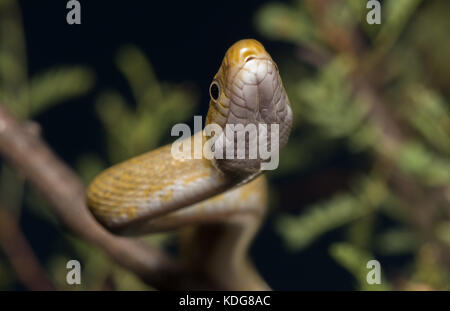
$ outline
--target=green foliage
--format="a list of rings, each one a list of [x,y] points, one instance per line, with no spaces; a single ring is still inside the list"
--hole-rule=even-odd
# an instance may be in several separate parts
[[[383,22],[379,33],[376,39],[378,44],[383,44],[384,41],[392,42],[396,41],[403,30],[406,24],[410,19],[415,11],[422,0],[400,0],[392,1],[387,1],[383,6],[383,12],[385,17]]]
[[[29,78],[27,72],[27,66],[24,36],[19,16],[20,14],[17,1],[9,0],[10,1],[3,0],[0,5],[0,99],[5,106],[11,111],[22,118],[31,118],[55,105],[60,104],[75,97],[85,94],[92,88],[95,80],[94,75],[89,69],[79,66],[70,66],[54,68],[45,72]]]
[[[450,114],[449,107],[442,96],[441,96],[436,92],[419,85],[414,85],[408,94],[412,104],[411,109],[407,111],[407,116],[411,124],[423,137],[431,145],[439,152],[445,153],[448,156],[450,156]]]
[[[424,244],[417,253],[416,259],[414,263],[415,268],[414,273],[411,277],[411,282],[414,286],[414,284],[425,285],[426,289],[437,290],[435,289],[444,290],[450,290],[450,274],[449,270],[442,266],[438,263],[436,253],[440,251],[434,246],[429,244]]]
[[[15,98],[6,94],[2,94],[5,105],[9,110],[22,117],[33,117],[53,106],[60,104],[75,97],[86,94],[94,86],[94,75],[89,69],[79,66],[74,66],[70,67],[62,67],[53,69],[39,75],[31,78],[29,85],[24,85]]]
[[[450,246],[450,223],[449,221],[445,221],[437,226],[436,229],[436,234],[439,239],[443,242]]]
[[[174,85],[157,81],[150,63],[138,48],[129,45],[120,50],[116,59],[116,64],[125,77],[130,87],[137,107],[131,108],[124,97],[116,91],[105,91],[99,97],[96,104],[98,114],[107,132],[109,156],[112,162],[122,161],[130,157],[153,149],[159,145],[174,123],[185,121],[192,115],[196,100],[196,94],[181,85]]]
[[[13,285],[14,277],[10,267],[10,264],[1,258],[0,259],[0,288],[5,289],[9,288]]]
[[[115,163],[128,159],[133,156],[152,150],[159,146],[167,139],[166,135],[174,123],[185,121],[192,116],[196,102],[196,94],[191,89],[183,85],[177,85],[158,81],[155,75],[151,64],[140,49],[134,46],[127,46],[120,49],[115,60],[116,65],[127,81],[133,96],[133,106],[129,103],[125,96],[114,90],[103,91],[96,100],[96,108],[99,118],[105,129],[109,161]],[[111,281],[117,290],[146,290],[151,289],[130,272],[115,266],[108,262],[95,260],[96,255],[87,248],[78,252],[82,254],[87,262],[92,262],[90,276],[92,282]],[[107,167],[107,162],[103,160],[96,154],[84,154],[78,160],[77,166],[80,174],[86,182],[91,181],[94,176]],[[171,241],[172,234],[161,234],[148,236],[144,241],[161,246]],[[102,274],[98,274],[95,269],[102,267]],[[90,288],[91,290],[100,284],[92,284]]]
[[[442,158],[429,151],[422,145],[418,143],[410,143],[404,145],[397,156],[397,163],[400,168],[410,174],[416,175],[421,182],[433,186],[439,186],[448,185],[450,182],[450,160],[447,158]]]
[[[270,3],[261,8],[256,15],[255,20],[256,27],[260,30],[261,33],[271,39],[278,40],[283,40],[298,43],[310,43],[315,40],[315,32],[309,17],[303,10],[293,10],[290,6],[278,3]]]
[[[93,86],[95,80],[94,75],[89,69],[79,66],[58,67],[28,78],[25,40],[22,27],[18,2],[14,0],[0,0],[0,103],[23,119],[32,118],[52,107],[79,96],[86,94]],[[22,200],[24,193],[26,202],[30,194],[24,192],[23,178],[4,164],[2,163],[0,169],[0,203],[8,208],[12,214],[19,216]],[[37,201],[30,200],[31,206],[43,206]]]
[[[324,132],[324,134],[333,137],[348,136],[356,130],[363,120],[365,115],[364,106],[352,97],[351,90],[349,86],[348,74],[351,69],[348,59],[335,59],[321,71],[316,79],[310,78],[300,82],[297,86],[297,97],[293,100],[301,104],[300,111],[303,118],[317,126],[319,130]]]
[[[57,67],[32,77],[28,77],[25,44],[18,3],[14,0],[0,0],[0,98],[1,104],[23,119],[32,118],[53,107],[61,104],[76,97],[84,95],[92,89],[95,79],[93,72],[89,69],[81,66],[73,66]],[[31,191],[25,191],[22,176],[11,170],[6,164],[2,163],[0,169],[0,204],[6,207],[13,216],[19,217],[23,200],[30,208],[33,213],[54,228],[59,227],[54,215],[49,212],[40,196]],[[48,261],[42,264],[51,272],[50,276],[60,289],[67,288],[65,281],[66,265],[69,256],[55,252]],[[12,288],[16,287],[17,277],[9,264],[0,259],[0,289]],[[100,258],[97,253],[94,257],[89,257],[86,249],[80,251],[79,258]],[[104,261],[94,266],[93,271],[98,271],[104,265]],[[85,285],[90,286],[89,279]]]
[[[390,290],[391,288],[386,282],[385,276],[381,276],[381,284],[369,284],[366,280],[367,275],[370,270],[366,266],[369,261],[373,259],[373,256],[369,253],[356,247],[351,244],[347,243],[336,243],[330,246],[330,254],[337,262],[351,273],[358,283],[357,287],[361,290]]]
[[[81,154],[77,161],[76,166],[79,173],[85,183],[88,183],[98,174],[106,167],[105,161],[101,159],[98,155],[91,153]]]
[[[19,91],[27,82],[27,65],[26,56],[24,35],[20,19],[20,11],[16,0],[2,0],[0,4],[0,82],[1,88],[0,99],[6,102],[3,98],[10,99],[17,95]]]
[[[278,64],[292,105],[295,120],[289,144],[281,154],[280,168],[269,174],[275,181],[269,193],[277,195],[276,181],[288,176],[296,181],[317,173],[317,169],[333,159],[338,167],[343,148],[351,158],[345,169],[350,177],[344,178],[338,192],[319,189],[320,199],[292,213],[274,211],[276,229],[289,251],[297,252],[309,247],[327,233],[338,229],[344,233],[345,241],[329,245],[330,256],[354,277],[356,290],[412,289],[449,289],[448,256],[450,245],[450,224],[448,216],[450,176],[450,66],[448,60],[450,45],[448,38],[450,4],[446,1],[394,0],[382,1],[382,25],[369,25],[366,21],[366,1],[312,1],[296,1],[292,4],[268,3],[255,11],[254,26],[266,38],[285,45],[282,56],[271,54]],[[187,85],[159,81],[145,53],[136,46],[123,46],[113,61],[128,84],[130,92],[124,94],[113,88],[101,91],[94,105],[104,129],[108,160],[95,153],[81,154],[75,165],[86,183],[110,164],[153,149],[167,141],[170,128],[173,124],[191,119],[198,96]],[[89,92],[95,83],[95,74],[88,68],[74,65],[54,68],[33,76],[28,75],[25,42],[18,4],[16,0],[0,0],[0,102],[21,118],[32,118],[56,106]],[[65,263],[76,254],[85,269],[83,283],[75,290],[92,290],[111,286],[118,289],[151,289],[133,275],[115,265],[102,253],[81,241],[61,234],[64,247],[55,246],[56,250],[43,265],[59,289],[70,289],[65,282]],[[22,201],[41,219],[59,233],[58,223],[37,193],[24,189],[23,178],[3,164],[0,168],[0,203],[7,206],[19,218]],[[366,263],[379,255],[392,257],[407,256],[408,262],[393,275],[383,269],[382,285],[368,285]],[[18,282],[8,262],[0,258],[0,288],[11,288]],[[169,235],[157,235],[146,238],[146,242],[160,245],[171,242]],[[299,189],[289,199],[308,194]]]
[[[95,104],[98,115],[105,129],[109,161],[117,162],[155,148],[168,138],[165,135],[174,123],[184,121],[192,116],[196,101],[196,93],[184,85],[177,85],[158,81],[149,62],[141,50],[133,46],[127,46],[120,49],[115,60],[116,65],[129,84],[133,98],[133,105],[122,95],[114,90],[102,91]],[[11,111],[23,119],[35,117],[53,107],[85,94],[91,90],[95,82],[95,75],[90,69],[80,66],[71,66],[57,67],[28,78],[25,45],[17,0],[0,0],[0,101]],[[130,272],[117,267],[97,249],[78,239],[63,236],[66,247],[52,253],[49,259],[43,264],[58,289],[73,290],[94,290],[109,286],[113,288],[131,290],[146,290],[151,289]],[[58,221],[46,208],[46,204],[39,195],[32,191],[24,191],[22,178],[3,164],[0,170],[0,198],[3,204],[18,216],[22,200],[31,208],[32,213],[58,231]],[[84,181],[88,182],[108,165],[107,160],[102,160],[98,154],[81,154],[76,163],[78,170]],[[65,283],[66,263],[75,254],[84,267],[82,284],[74,288]],[[13,286],[16,277],[12,274],[6,273],[11,268],[0,260],[0,288],[7,288]],[[160,245],[169,241],[170,237],[167,233],[146,238],[146,242]]]
[[[387,191],[379,181],[368,179],[361,182],[363,189],[356,189],[352,193],[338,194],[329,200],[309,207],[307,211],[296,217],[284,215],[278,219],[277,228],[280,233],[283,237],[288,247],[296,250],[304,248],[314,241],[321,235],[329,231],[342,226],[374,211],[387,197]]]
[[[19,97],[19,103],[27,97],[29,98],[29,114],[33,116],[48,109],[52,106],[73,98],[87,93],[94,86],[94,76],[91,70],[83,67],[60,67],[41,74],[38,76],[31,79],[28,90],[24,90],[21,97]]]
[[[417,240],[413,233],[409,230],[403,229],[391,229],[387,230],[379,235],[376,242],[377,250],[381,252],[384,255],[396,255],[407,254],[417,250]]]
[[[416,17],[411,25],[411,30],[408,34],[412,43],[412,50],[419,52],[422,60],[418,63],[424,67],[422,74],[426,74],[427,78],[432,86],[438,88],[448,97],[450,89],[450,62],[448,62],[448,55],[450,55],[450,44],[448,44],[448,29],[450,29],[450,20],[447,15],[450,9],[450,3],[447,1],[434,1],[432,5],[421,6],[421,14]]]
[[[443,221],[441,212],[448,215],[450,180],[450,113],[449,106],[450,68],[445,57],[450,46],[443,29],[447,29],[449,4],[443,1],[391,0],[382,2],[381,25],[369,25],[366,21],[366,1],[350,0],[346,1],[295,1],[292,5],[275,3],[262,6],[255,15],[255,25],[259,32],[268,39],[287,43],[282,58],[272,55],[278,62],[291,102],[295,118],[294,126],[289,144],[281,154],[280,169],[272,174],[278,178],[310,175],[328,159],[339,156],[340,149],[333,146],[344,145],[355,161],[363,161],[365,165],[346,168],[355,176],[370,176],[366,178],[349,178],[346,192],[341,190],[308,205],[295,214],[287,213],[278,214],[277,229],[290,251],[299,251],[311,245],[324,234],[338,228],[346,230],[348,239],[344,243],[332,244],[330,255],[354,276],[358,283],[357,288],[373,290],[364,279],[367,273],[365,264],[376,252],[387,256],[408,255],[412,257],[410,264],[402,270],[402,277],[433,288],[444,288],[446,263],[434,250],[427,253],[426,262],[433,262],[433,271],[425,267],[422,251],[425,242],[432,248],[444,248],[449,240],[448,217]],[[388,227],[378,225],[386,217],[394,223]],[[423,217],[429,222],[420,230],[410,223],[424,223]],[[414,284],[407,282],[397,288],[414,288]],[[300,190],[294,196],[308,195]],[[445,254],[449,249],[438,249]],[[412,264],[415,258],[420,264]]]
[[[287,216],[283,216],[278,219],[277,229],[283,237],[289,249],[301,249],[306,247],[317,239],[322,234],[339,227],[359,217],[365,212],[364,207],[358,206],[358,201],[352,197],[347,195],[339,195],[326,202],[309,207],[308,211],[297,217]]]

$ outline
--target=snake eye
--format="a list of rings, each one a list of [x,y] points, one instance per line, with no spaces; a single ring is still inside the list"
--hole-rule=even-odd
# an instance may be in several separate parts
[[[219,84],[215,81],[211,83],[210,88],[210,95],[213,100],[218,100],[220,93],[220,88]]]

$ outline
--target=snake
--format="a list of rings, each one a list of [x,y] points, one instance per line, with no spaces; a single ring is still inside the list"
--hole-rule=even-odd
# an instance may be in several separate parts
[[[179,255],[183,266],[194,274],[219,285],[220,289],[245,290],[270,290],[269,286],[250,260],[249,248],[264,219],[268,204],[268,184],[261,166],[262,158],[251,159],[192,157],[178,159],[173,156],[170,144],[137,156],[108,168],[95,177],[87,188],[87,204],[94,215],[108,230],[121,235],[139,235],[176,230],[180,231]],[[278,124],[279,149],[286,145],[292,127],[293,115],[290,103],[282,82],[277,65],[261,43],[254,39],[245,39],[236,42],[227,50],[221,64],[210,85],[210,102],[204,125],[213,124],[223,129],[230,124]],[[187,138],[192,142],[207,137],[204,129]]]

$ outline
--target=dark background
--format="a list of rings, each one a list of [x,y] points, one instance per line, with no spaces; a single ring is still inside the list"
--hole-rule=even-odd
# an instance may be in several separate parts
[[[144,51],[152,63],[159,79],[177,82],[189,81],[198,86],[201,104],[198,113],[205,113],[208,106],[208,89],[211,78],[215,73],[227,48],[235,41],[245,38],[254,38],[262,41],[269,52],[275,55],[283,46],[263,39],[255,32],[253,24],[253,12],[266,1],[212,1],[196,3],[192,1],[160,1],[156,3],[149,1],[81,1],[82,25],[67,25],[66,20],[66,1],[21,1],[27,46],[30,76],[50,66],[65,64],[78,64],[90,66],[96,73],[97,80],[94,92],[58,107],[53,108],[41,115],[37,121],[42,125],[44,137],[62,158],[72,164],[80,153],[87,151],[104,152],[104,143],[101,136],[102,130],[94,111],[93,102],[98,91],[107,88],[117,88],[125,94],[130,94],[125,81],[112,62],[119,46],[130,43],[137,45]],[[328,244],[341,234],[335,231],[326,235],[303,252],[292,254],[286,252],[279,237],[273,230],[269,218],[252,247],[252,255],[262,274],[274,289],[307,289],[348,290],[353,288],[350,276],[328,256]],[[25,210],[21,221],[26,234],[39,257],[46,258],[52,242],[59,242],[57,234]],[[298,208],[294,200],[289,203]],[[274,183],[283,185],[281,180]]]
[[[208,90],[211,78],[215,73],[227,48],[237,40],[247,38],[263,39],[255,32],[252,21],[254,12],[266,1],[212,1],[208,2],[162,1],[157,2],[131,1],[81,1],[82,9],[82,25],[67,25],[66,20],[67,9],[65,1],[56,2],[48,1],[21,1],[27,46],[30,76],[53,65],[74,64],[86,65],[95,70],[97,77],[96,89],[115,88],[126,94],[130,94],[123,77],[114,66],[113,60],[118,48],[126,44],[135,44],[143,50],[151,61],[158,78],[163,81],[181,82],[190,81],[198,87],[201,103],[201,113],[207,110],[209,99]],[[62,147],[59,152],[68,160],[82,149],[98,148],[100,137],[91,134],[99,132],[99,123],[88,112],[92,113],[92,102],[96,95],[94,90],[90,96],[55,109],[40,121],[46,122],[46,117],[55,121],[51,113],[58,114],[61,124],[43,124],[48,128],[47,137],[55,146]],[[277,45],[270,42],[264,42],[269,51],[277,50]],[[60,129],[64,123],[64,134]]]

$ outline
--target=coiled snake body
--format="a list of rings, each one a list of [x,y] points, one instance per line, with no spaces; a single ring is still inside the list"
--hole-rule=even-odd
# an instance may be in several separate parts
[[[266,180],[260,169],[260,160],[226,159],[219,160],[203,158],[199,159],[175,159],[170,152],[172,146],[168,145],[118,164],[104,171],[93,180],[87,191],[88,205],[97,218],[112,231],[127,234],[139,234],[179,229],[184,230],[181,240],[181,258],[190,271],[200,274],[225,289],[246,290],[268,289],[267,285],[252,266],[247,257],[248,247],[259,227],[265,212],[267,199]],[[229,48],[210,87],[210,105],[205,124],[216,124],[223,128],[228,124],[279,124],[279,148],[287,142],[292,122],[292,112],[275,63],[259,41],[249,39],[238,41]],[[189,138],[193,141],[206,136],[203,130]]]

